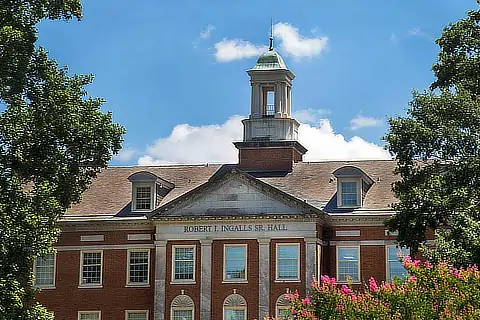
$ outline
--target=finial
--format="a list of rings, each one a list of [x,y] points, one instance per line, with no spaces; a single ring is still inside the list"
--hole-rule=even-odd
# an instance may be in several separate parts
[[[270,39],[269,46],[269,51],[272,51],[273,49],[273,39],[274,41],[273,34],[273,19],[271,19],[271,31],[269,41]]]

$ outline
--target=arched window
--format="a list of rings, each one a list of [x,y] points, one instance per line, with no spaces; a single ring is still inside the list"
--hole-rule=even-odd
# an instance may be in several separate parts
[[[188,296],[184,294],[181,294],[174,298],[171,304],[171,320],[194,320],[194,303],[192,299]]]
[[[224,300],[223,309],[223,320],[247,320],[247,304],[245,299],[240,295],[235,293],[230,295]]]
[[[286,311],[290,305],[289,301],[286,298],[286,294],[282,294],[277,300],[276,305],[276,319],[288,319],[287,314],[286,316]]]

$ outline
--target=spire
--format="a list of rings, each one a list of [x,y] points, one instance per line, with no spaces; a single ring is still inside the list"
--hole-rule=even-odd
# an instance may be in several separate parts
[[[273,19],[271,19],[271,31],[269,41],[269,51],[273,51],[273,39],[274,41],[273,34]]]

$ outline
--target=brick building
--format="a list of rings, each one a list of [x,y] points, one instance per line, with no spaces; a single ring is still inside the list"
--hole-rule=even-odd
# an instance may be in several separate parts
[[[301,162],[306,149],[298,140],[298,122],[291,117],[291,88],[294,75],[287,67],[279,54],[270,48],[248,72],[251,79],[251,116],[244,120],[244,140],[234,144],[239,150],[239,164],[135,167],[111,167],[103,171],[85,193],[82,202],[70,208],[60,224],[62,232],[56,246],[56,254],[38,259],[35,264],[36,286],[43,288],[37,299],[55,313],[56,319],[102,320],[111,319],[141,320],[224,319],[261,319],[266,315],[281,316],[286,306],[285,294],[297,290],[302,295],[308,292],[312,276],[327,274],[345,283],[349,277],[354,283],[362,283],[372,276],[378,279],[389,279],[404,272],[396,256],[395,237],[388,233],[383,221],[392,214],[390,204],[396,200],[391,191],[395,161]]]

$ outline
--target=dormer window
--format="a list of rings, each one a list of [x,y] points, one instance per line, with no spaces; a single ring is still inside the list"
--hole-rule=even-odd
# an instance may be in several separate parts
[[[341,206],[344,207],[354,207],[359,206],[358,196],[359,194],[357,189],[358,187],[358,182],[356,181],[342,181],[340,182],[341,188],[341,192],[340,196],[341,200]]]
[[[344,166],[334,171],[333,174],[337,180],[337,208],[357,208],[362,207],[365,196],[368,190],[373,184],[373,180],[363,171],[357,167],[349,166]]]
[[[152,191],[150,186],[137,186],[135,192],[134,204],[135,210],[141,211],[146,210],[148,211],[151,210],[152,206]]]
[[[150,212],[159,206],[163,198],[174,188],[174,184],[163,179],[150,172],[142,171],[133,174],[128,178],[132,185],[132,212]]]

